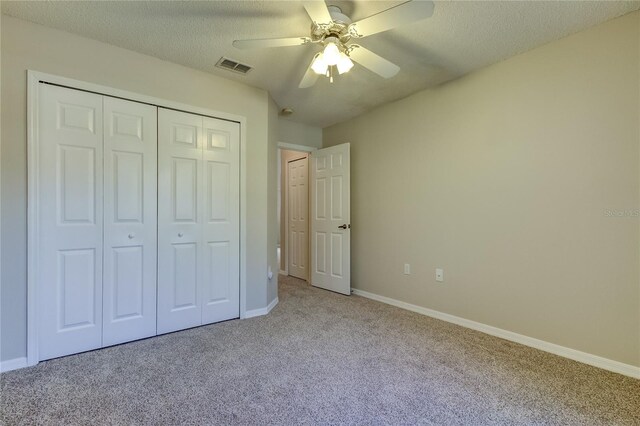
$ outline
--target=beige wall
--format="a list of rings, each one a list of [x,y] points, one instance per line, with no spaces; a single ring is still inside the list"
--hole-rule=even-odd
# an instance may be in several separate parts
[[[269,282],[267,296],[267,303],[270,303],[278,297],[278,288],[277,284],[279,267],[277,257],[277,251],[279,227],[277,213],[278,209],[277,205],[278,177],[278,148],[279,112],[279,108],[273,99],[269,95],[268,123],[269,129],[268,136],[269,140],[268,155],[268,237],[267,248],[268,264],[273,274],[272,278]]]
[[[294,122],[288,119],[280,118],[278,127],[278,141],[281,142],[317,148],[322,148],[322,128],[316,127]]]
[[[267,199],[269,184],[276,185],[274,176],[268,177],[268,168],[273,166],[276,156],[273,146],[269,144],[269,98],[265,91],[103,43],[33,24],[3,15],[1,19],[1,106],[2,112],[1,215],[2,273],[1,282],[0,359],[5,360],[26,356],[26,160],[26,70],[30,69],[100,84],[164,99],[245,116],[247,120],[247,236],[250,243],[247,248],[247,310],[266,307],[268,286],[266,272],[269,261],[276,265],[274,255],[267,256],[269,242],[267,233],[269,214]]]
[[[640,230],[638,217],[607,217],[606,210],[638,212],[640,184],[639,116],[640,112],[640,13],[636,12],[520,55],[450,83],[382,107],[350,121],[324,129],[324,146],[352,142],[352,258],[354,287],[632,365],[640,366]],[[436,267],[444,267],[445,283],[434,282]],[[403,275],[403,263],[411,263],[412,275]]]

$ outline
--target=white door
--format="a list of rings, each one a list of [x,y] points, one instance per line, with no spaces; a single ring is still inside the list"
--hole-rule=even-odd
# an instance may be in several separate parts
[[[156,306],[157,194],[157,109],[153,106],[104,96],[104,244],[103,307],[103,347],[155,335],[156,331]]]
[[[201,235],[202,253],[201,263],[203,267],[201,288],[202,302],[202,323],[205,324],[239,317],[239,183],[239,163],[240,157],[239,134],[240,127],[238,123],[203,117],[203,194],[200,198],[203,203],[203,219]]]
[[[157,333],[163,333],[200,325],[202,309],[199,299],[201,235],[202,183],[202,117],[166,109],[158,108],[158,300]]]
[[[298,159],[288,162],[288,228],[289,232],[288,245],[288,260],[289,258],[288,271],[289,275],[306,280],[308,279],[308,245],[309,247],[308,234],[309,225],[308,216],[309,205],[308,182],[308,157]]]
[[[311,232],[312,238],[311,251],[311,285],[349,295],[351,290],[350,277],[350,144],[347,143],[311,152]]]
[[[239,314],[239,124],[166,109],[158,108],[159,169],[158,192],[158,306],[157,333],[165,333],[212,322],[236,318]]]
[[[37,256],[38,328],[39,359],[43,360],[102,347],[102,329],[103,175],[103,126],[102,97],[95,94],[42,84],[39,91],[39,142],[38,169],[39,192],[37,196],[39,243]]]

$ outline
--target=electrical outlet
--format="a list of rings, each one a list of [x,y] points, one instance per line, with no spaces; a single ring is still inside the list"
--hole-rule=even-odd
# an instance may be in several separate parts
[[[444,280],[444,274],[443,269],[437,268],[436,271],[436,281],[441,282],[445,281]]]
[[[411,274],[410,265],[411,264],[404,264],[404,274],[407,275]]]

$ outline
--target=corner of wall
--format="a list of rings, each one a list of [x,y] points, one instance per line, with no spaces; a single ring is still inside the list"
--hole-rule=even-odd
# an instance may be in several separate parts
[[[279,107],[269,94],[268,106],[268,154],[267,158],[268,164],[268,176],[267,183],[268,187],[267,191],[268,195],[267,234],[267,254],[268,274],[272,277],[267,277],[267,295],[266,305],[270,305],[278,297],[278,275],[279,267],[277,259],[277,250],[279,229],[279,225],[277,216],[278,172],[278,143],[279,127],[280,121],[278,115]]]

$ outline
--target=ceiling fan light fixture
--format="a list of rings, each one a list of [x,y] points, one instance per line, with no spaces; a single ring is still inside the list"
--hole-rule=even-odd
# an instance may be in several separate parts
[[[323,54],[323,57],[327,65],[332,66],[337,65],[341,58],[341,54],[340,50],[337,45],[333,42],[328,42],[325,47]]]
[[[312,87],[316,82],[319,75],[325,75],[332,82],[336,72],[342,74],[350,71],[354,67],[354,62],[384,78],[392,78],[399,72],[400,67],[369,50],[356,44],[349,44],[351,40],[369,36],[413,23],[432,16],[434,7],[433,0],[405,0],[397,5],[355,22],[338,7],[334,5],[326,5],[325,0],[303,0],[304,7],[312,22],[310,36],[266,39],[236,40],[232,43],[236,48],[243,49],[259,47],[273,47],[306,45],[322,47],[322,51],[314,56],[311,65],[307,69],[298,87],[302,89]]]
[[[317,74],[321,75],[325,75],[327,73],[328,65],[325,60],[324,57],[323,53],[317,53],[311,65],[312,70]]]
[[[348,56],[343,52],[341,52],[339,62],[338,60],[337,67],[339,74],[342,74],[348,72],[354,65],[354,64]]]

